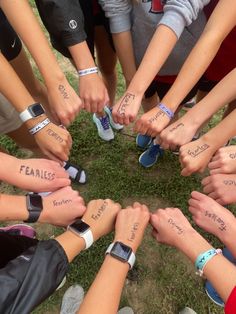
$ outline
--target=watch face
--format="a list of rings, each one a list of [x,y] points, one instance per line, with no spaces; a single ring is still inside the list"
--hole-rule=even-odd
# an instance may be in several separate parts
[[[72,224],[71,223],[70,228],[74,229],[77,232],[81,234],[82,234],[88,230],[89,228],[90,230],[90,226],[81,220],[79,219],[77,220]]]
[[[110,255],[122,261],[126,262],[128,261],[130,256],[132,252],[132,249],[128,246],[120,242],[115,242],[115,243],[110,253]]]
[[[29,109],[33,115],[34,116],[36,117],[41,115],[45,113],[44,109],[41,104],[37,103],[32,105],[29,107]]]
[[[34,194],[30,194],[28,195],[29,199],[29,207],[34,210],[34,209],[39,210],[37,209],[41,209],[43,208],[42,203],[42,197],[40,195]]]

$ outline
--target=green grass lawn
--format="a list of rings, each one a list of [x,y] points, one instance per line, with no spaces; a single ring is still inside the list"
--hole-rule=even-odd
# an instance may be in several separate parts
[[[173,206],[180,207],[191,220],[187,207],[187,202],[192,190],[201,190],[201,176],[196,175],[186,178],[180,176],[180,166],[177,157],[167,151],[154,167],[150,169],[144,169],[139,165],[138,160],[140,153],[135,144],[135,135],[132,130],[132,126],[116,134],[115,140],[110,143],[106,143],[99,139],[90,114],[82,112],[70,128],[73,139],[73,148],[71,154],[71,161],[82,165],[86,170],[88,177],[88,183],[83,186],[73,186],[78,189],[87,202],[92,199],[103,198],[110,198],[119,202],[124,206],[132,204],[136,200],[148,205],[152,211],[159,207]],[[151,228],[148,228],[143,242],[137,254],[137,261],[134,269],[128,276],[124,289],[120,306],[129,305],[134,309],[135,314],[175,314],[185,306],[191,307],[199,314],[221,314],[223,310],[213,305],[204,292],[202,280],[197,276],[191,263],[181,254],[174,249],[166,246],[157,244],[150,235]],[[104,252],[112,238],[112,234],[95,243],[92,248],[78,256],[71,265],[65,286],[54,294],[32,313],[58,313],[62,296],[66,289],[72,284],[79,283],[87,290],[94,278],[104,258]],[[76,89],[77,81],[76,75],[65,60],[57,54],[58,59],[70,82]],[[61,233],[63,230],[58,228],[36,225],[42,239]],[[12,154],[23,155],[14,144],[5,137],[1,137],[1,144],[6,146]],[[119,72],[119,85],[117,91],[117,98],[124,90],[124,83]],[[209,235],[204,235],[218,246],[217,240]],[[212,123],[220,118],[217,114]],[[4,191],[10,191],[4,184]],[[15,194],[18,190],[12,189]]]

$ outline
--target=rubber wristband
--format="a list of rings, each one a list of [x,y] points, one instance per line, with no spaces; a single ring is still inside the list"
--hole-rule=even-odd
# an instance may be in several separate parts
[[[32,135],[33,135],[40,131],[41,130],[51,122],[49,118],[46,118],[46,119],[39,123],[35,126],[33,128],[29,129],[29,133]]]
[[[217,255],[222,253],[222,250],[220,249],[211,249],[203,253],[198,256],[195,262],[195,267],[197,270],[196,274],[197,274],[201,276],[203,275],[204,269],[206,265],[211,259],[213,257]]]
[[[91,67],[93,68],[82,69],[84,70],[79,70],[78,73],[80,77],[83,76],[91,74],[98,73],[98,68],[96,67]]]
[[[161,103],[157,105],[158,108],[167,115],[169,119],[172,119],[174,116],[174,112],[165,106],[165,105]]]

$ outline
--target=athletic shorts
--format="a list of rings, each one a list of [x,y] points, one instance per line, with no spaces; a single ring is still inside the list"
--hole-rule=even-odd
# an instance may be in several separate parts
[[[184,104],[189,101],[194,97],[195,97],[198,91],[209,92],[210,92],[218,82],[209,81],[203,76],[196,84],[191,90],[181,103],[181,105]],[[168,92],[172,85],[171,83],[161,82],[162,81],[153,80],[152,82],[147,89],[145,93],[145,97],[148,98],[152,97],[156,92],[161,100],[166,94]]]
[[[16,58],[19,54],[22,48],[22,44],[20,39],[8,21],[2,10],[0,8],[0,50],[1,52],[8,61],[10,61]]]
[[[7,134],[18,129],[22,126],[23,122],[20,120],[19,115],[19,114],[6,98],[1,94],[0,95],[0,134]]]

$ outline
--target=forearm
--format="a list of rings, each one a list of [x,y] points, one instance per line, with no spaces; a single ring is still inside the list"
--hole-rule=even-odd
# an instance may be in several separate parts
[[[234,8],[236,3],[231,0],[221,0],[218,4],[210,18],[206,26],[202,35],[186,60],[177,78],[171,88],[165,96],[162,101],[165,104],[174,111],[178,108],[179,105],[188,93],[201,77],[215,56],[221,45],[224,39],[229,33],[235,25],[235,10],[231,10],[233,6]],[[227,17],[227,19],[222,19],[222,11]]]
[[[126,32],[116,33],[112,34],[113,40],[118,58],[119,59],[126,82],[127,87],[128,86],[132,79],[136,71],[135,61],[133,47],[131,35],[130,31],[124,31]]]
[[[80,314],[88,314],[86,313],[95,314],[116,314],[118,309],[121,294],[122,290],[129,267],[128,263],[123,263],[119,261],[108,255],[106,257],[102,266],[87,294],[78,312]]]
[[[80,70],[96,66],[93,58],[86,42],[87,41],[84,41],[80,43],[72,46],[69,46],[68,48],[71,54],[72,58],[77,70]]]
[[[67,231],[55,238],[55,239],[63,248],[67,257],[69,262],[73,262],[72,261],[85,247],[85,241],[80,237],[74,234],[70,231]]]
[[[201,126],[205,122],[215,113],[222,107],[234,100],[236,97],[236,91],[235,87],[236,81],[236,69],[232,70],[224,79],[220,81],[213,90],[209,93],[198,103],[190,110],[186,114],[184,117],[188,119],[191,119],[192,123],[197,124],[197,126]]]
[[[143,94],[154,78],[156,76],[168,57],[175,45],[178,39],[174,31],[170,28],[164,25],[159,25],[148,47],[141,63],[128,89],[138,93]]]
[[[224,301],[226,301],[236,284],[236,267],[220,254],[219,255],[212,257],[208,262],[204,268],[204,274],[207,278],[213,285],[217,291]],[[201,235],[196,232],[194,232],[184,244],[182,242],[178,248],[194,263],[199,255],[213,248]]]
[[[55,81],[60,80],[63,74],[57,63],[56,59],[51,50],[38,22],[37,21],[27,1],[25,0],[20,1],[14,0],[10,1],[4,0],[0,0],[0,5],[10,22],[16,31],[20,36],[32,55],[35,60],[44,79],[47,86],[54,83]]]
[[[202,136],[206,141],[206,143],[211,142],[214,146],[215,151],[219,150],[218,149],[226,144],[228,140],[235,136],[236,132],[236,127],[235,123],[236,117],[236,110],[234,110],[217,125],[208,132]]]
[[[26,197],[24,196],[0,194],[0,221],[2,221],[21,220],[19,221],[27,220],[29,215],[28,211],[26,207]]]

